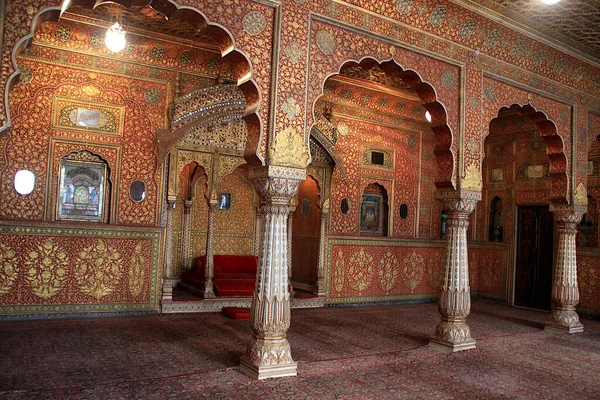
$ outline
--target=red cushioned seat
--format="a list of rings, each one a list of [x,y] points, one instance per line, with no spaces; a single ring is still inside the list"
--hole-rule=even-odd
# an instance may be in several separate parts
[[[215,294],[222,297],[249,297],[253,296],[258,262],[258,257],[251,255],[213,255],[214,271],[213,283]],[[182,273],[181,278],[182,282],[200,290],[204,290],[206,257],[207,256],[203,256],[198,259],[193,269]]]

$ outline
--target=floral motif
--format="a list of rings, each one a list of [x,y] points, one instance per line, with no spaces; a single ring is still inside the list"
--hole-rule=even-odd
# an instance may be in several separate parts
[[[162,92],[157,88],[152,88],[147,90],[144,96],[146,101],[150,104],[155,104],[159,102],[161,100],[162,96]]]
[[[292,64],[297,64],[304,55],[304,50],[299,46],[297,42],[293,41],[286,47],[285,51],[286,55],[291,59]]]
[[[0,294],[4,294],[9,292],[17,276],[17,259],[15,251],[10,247],[4,244],[0,244]]]
[[[78,256],[78,265],[76,268],[75,275],[83,293],[90,295],[98,300],[102,297],[112,293],[121,276],[122,264],[121,254],[115,249],[110,247],[102,240],[98,240],[96,243],[83,249]]]
[[[445,270],[445,261],[443,256],[438,252],[429,258],[428,263],[428,269],[429,285],[437,291],[439,292],[444,282]]]
[[[448,89],[449,89],[455,86],[456,80],[454,73],[450,70],[447,70],[443,72],[442,77],[441,76],[443,86]]]
[[[294,98],[288,98],[284,103],[282,106],[282,109],[290,121],[294,120],[300,113],[301,112],[301,108],[300,107]]]
[[[414,0],[398,0],[396,4],[396,9],[399,14],[407,14],[412,8]]]
[[[151,53],[152,58],[157,59],[161,59],[165,56],[166,52],[166,48],[164,46],[160,45],[156,45],[152,48]]]
[[[138,296],[141,292],[143,288],[144,282],[143,269],[146,264],[146,260],[142,253],[142,247],[141,243],[138,243],[135,248],[131,258],[129,272],[129,290],[133,297]]]
[[[47,299],[57,294],[61,289],[63,284],[67,277],[67,269],[69,261],[67,253],[60,245],[55,244],[52,239],[47,239],[44,243],[36,246],[28,252],[25,265],[29,267],[26,272],[26,278],[31,286],[32,292],[40,298]]]
[[[334,287],[337,293],[340,293],[343,289],[344,285],[345,265],[344,256],[342,250],[338,250],[337,258],[335,264],[334,268],[332,272],[332,279]]]
[[[330,55],[334,53],[335,47],[335,43],[333,37],[326,31],[322,30],[317,33],[316,37],[317,45],[322,52],[326,55]]]
[[[406,284],[413,294],[415,288],[422,282],[424,273],[424,260],[422,255],[412,252],[405,260],[403,267],[403,272]]]
[[[378,275],[381,289],[385,291],[387,295],[394,287],[395,287],[399,272],[399,262],[397,258],[389,250],[382,258],[379,263]]]
[[[472,33],[477,23],[476,20],[472,19],[467,19],[462,25],[459,31],[459,35],[464,38],[465,38],[469,37]]]
[[[373,262],[373,257],[369,254],[365,252],[364,248],[362,248],[349,259],[350,263],[348,271],[348,277],[349,285],[360,294],[368,287],[369,287],[372,281],[374,273]]]
[[[441,25],[445,19],[447,12],[447,8],[442,6],[439,6],[435,8],[435,9],[432,13],[429,21],[432,26],[437,27]]]

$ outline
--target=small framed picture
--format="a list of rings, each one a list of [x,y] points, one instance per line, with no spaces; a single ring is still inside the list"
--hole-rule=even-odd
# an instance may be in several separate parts
[[[61,161],[59,193],[57,215],[58,219],[65,219],[95,221],[100,222],[104,220],[104,213],[106,165],[102,163],[88,162],[82,162],[67,160]]]
[[[231,194],[229,193],[220,193],[219,196],[218,209],[221,210],[230,210],[231,208]]]

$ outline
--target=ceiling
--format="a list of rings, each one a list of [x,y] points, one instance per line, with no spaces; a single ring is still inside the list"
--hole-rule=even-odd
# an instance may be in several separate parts
[[[547,5],[538,0],[460,0],[456,2],[481,6],[495,13],[505,17],[529,29],[537,32],[555,41],[570,47],[600,63],[600,0],[562,0],[553,5]]]

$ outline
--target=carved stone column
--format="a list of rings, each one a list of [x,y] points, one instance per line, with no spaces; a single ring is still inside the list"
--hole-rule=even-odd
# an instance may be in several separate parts
[[[322,207],[321,220],[320,230],[319,245],[318,270],[317,271],[317,288],[316,294],[319,296],[326,296],[325,268],[326,248],[327,242],[326,238],[327,228],[327,219],[329,212],[329,200],[325,200]]]
[[[443,203],[448,216],[447,221],[447,251],[444,282],[438,305],[438,309],[442,317],[436,328],[434,336],[430,338],[429,346],[436,350],[446,352],[456,352],[475,348],[475,340],[471,337],[469,327],[465,321],[469,314],[471,301],[470,294],[467,243],[467,230],[469,223],[469,215],[474,209],[476,204],[481,198],[481,192],[443,192],[437,196]]]
[[[289,212],[288,216],[287,237],[287,247],[288,269],[288,283],[291,297],[295,297],[295,292],[292,285],[292,251],[293,219],[295,211],[297,207],[297,199],[293,197],[290,201]]]
[[[183,270],[189,270],[191,265],[190,253],[191,231],[191,209],[193,204],[193,200],[185,200],[184,203],[183,226],[182,251],[180,260]]]
[[[176,202],[175,200],[167,200],[167,212],[166,229],[165,252],[165,261],[162,286],[162,300],[171,301],[172,297],[173,283],[172,285],[173,257],[173,253],[172,249],[173,243],[173,218]]]
[[[299,185],[306,177],[305,170],[270,166],[250,170],[250,178],[263,200],[262,212],[265,216],[262,232],[262,241],[257,276],[250,314],[250,322],[253,332],[253,337],[241,359],[240,371],[253,378],[260,379],[276,377],[293,376],[297,375],[297,365],[292,358],[290,346],[286,337],[290,322],[290,297],[288,283],[288,266],[287,226],[290,200],[296,194]]]
[[[215,190],[212,190],[209,202],[207,231],[206,254],[205,277],[205,281],[204,298],[215,298],[213,283],[214,271],[214,224],[215,214],[218,204],[217,194]]]
[[[552,297],[553,305],[550,318],[545,329],[570,333],[582,333],[584,329],[575,310],[575,308],[579,301],[579,294],[577,276],[576,251],[576,227],[583,215],[587,210],[587,206],[557,205],[551,205],[550,210],[554,213],[558,234],[558,242],[557,255],[554,265],[554,273]]]
[[[258,257],[260,254],[260,248],[262,236],[262,232],[263,218],[261,209],[260,205],[256,209],[255,219],[254,240],[254,254]],[[260,199],[258,203],[260,204]]]

